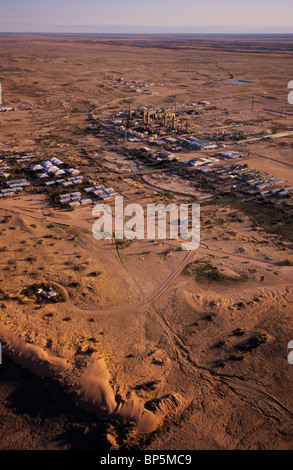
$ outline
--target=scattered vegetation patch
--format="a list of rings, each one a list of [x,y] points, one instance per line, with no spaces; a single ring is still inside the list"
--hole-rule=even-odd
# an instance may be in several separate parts
[[[80,264],[72,266],[72,270],[77,271],[82,271],[86,269],[86,267],[85,263],[81,264]]]
[[[151,391],[155,390],[160,382],[159,380],[153,380],[155,381],[150,381],[142,384],[136,385],[136,386],[132,388],[137,391]]]
[[[68,229],[67,233],[69,234],[67,235],[72,235],[73,237],[78,238],[80,234],[79,230],[75,228],[71,227],[72,228]]]
[[[208,260],[200,259],[190,263],[186,266],[182,272],[183,275],[189,275],[195,278],[196,281],[200,283],[209,282],[237,282],[247,280],[247,276],[243,275],[238,277],[229,276],[219,271],[220,270]]]
[[[103,273],[100,271],[93,271],[94,272],[90,272],[88,275],[88,276],[93,277],[97,277],[101,275]]]
[[[243,202],[238,202],[233,204],[234,206],[250,217],[258,225],[262,227],[269,233],[277,234],[288,240],[293,241],[293,213],[292,208],[277,206],[269,202],[259,202],[255,201]]]
[[[245,330],[241,328],[237,328],[233,331],[233,335],[238,336],[243,336],[245,334]]]
[[[267,339],[267,335],[262,333],[259,333],[241,343],[237,345],[237,349],[243,352],[248,352],[253,350],[257,348],[262,344],[266,343],[268,338]]]
[[[76,288],[80,286],[80,283],[74,281],[69,284],[68,285],[69,287]]]
[[[280,265],[287,266],[293,266],[293,259],[290,259],[288,258],[280,262]]]
[[[236,212],[232,212],[234,213],[229,214],[230,219],[233,221],[241,223],[245,221],[244,220],[242,216]]]
[[[133,242],[133,240],[124,239],[122,240],[116,240],[116,247],[117,249],[121,249],[128,248]]]

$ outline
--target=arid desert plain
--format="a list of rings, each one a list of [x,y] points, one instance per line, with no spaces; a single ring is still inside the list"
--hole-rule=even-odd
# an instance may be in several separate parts
[[[293,339],[293,251],[293,106],[288,103],[289,83],[293,78],[293,36],[193,36],[25,35],[0,34],[0,80],[3,88],[0,109],[0,338],[3,354],[0,369],[0,449],[158,449],[162,450],[235,449],[293,449],[293,366],[290,362],[288,345]],[[91,231],[97,218],[92,209],[102,201],[114,210],[117,196],[123,196],[125,204],[200,204],[200,246],[197,250],[183,251],[180,239],[117,239],[114,230],[110,239],[96,240]]]

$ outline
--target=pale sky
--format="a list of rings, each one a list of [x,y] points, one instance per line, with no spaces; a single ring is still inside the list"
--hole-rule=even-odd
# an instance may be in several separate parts
[[[136,30],[140,32],[206,32],[281,32],[293,33],[293,0],[146,0],[13,0],[0,0],[0,32],[15,31],[72,32],[132,32]],[[115,25],[120,25],[118,29]]]

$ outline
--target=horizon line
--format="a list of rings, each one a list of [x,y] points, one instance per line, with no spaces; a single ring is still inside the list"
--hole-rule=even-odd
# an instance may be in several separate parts
[[[236,32],[109,32],[101,32],[71,31],[6,31],[0,31],[0,35],[10,34],[29,35],[31,34],[36,35],[90,35],[113,36],[117,35],[124,36],[129,36],[133,35],[142,36],[146,35],[161,36],[165,36],[169,35],[174,36],[293,36],[293,32],[240,32],[242,33]]]
[[[233,35],[259,34],[263,35],[268,34],[284,34],[288,35],[293,34],[293,27],[289,25],[279,26],[281,25],[265,25],[261,26],[255,25],[238,25],[234,24],[228,25],[213,24],[207,25],[182,25],[178,26],[174,25],[148,25],[126,24],[66,24],[53,24],[35,23],[13,22],[0,22],[0,34],[38,34],[52,34],[56,33],[63,34],[121,34],[125,35],[134,34],[174,34],[178,35],[210,34],[215,35],[220,34],[228,35],[235,34]]]
[[[122,32],[118,31],[109,31],[105,32],[99,31],[94,32],[90,31],[53,31],[47,30],[33,31],[0,31],[0,35],[14,35],[12,34],[19,35],[68,35],[111,36],[134,36],[132,35],[141,36],[293,36],[293,32],[275,31],[266,31],[262,32],[256,31],[248,32],[238,32],[234,31],[226,32],[179,32],[172,31],[160,32],[145,31],[141,32],[137,31]]]

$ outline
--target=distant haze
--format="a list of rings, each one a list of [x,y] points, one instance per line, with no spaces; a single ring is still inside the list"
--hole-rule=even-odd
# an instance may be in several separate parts
[[[226,0],[150,0],[146,1],[136,0],[55,0],[46,1],[36,0],[0,0],[0,32],[36,32],[79,33],[176,33],[190,34],[203,33],[230,33],[251,34],[255,33],[284,34],[293,33],[293,0],[285,0]]]

